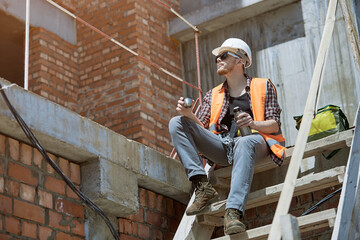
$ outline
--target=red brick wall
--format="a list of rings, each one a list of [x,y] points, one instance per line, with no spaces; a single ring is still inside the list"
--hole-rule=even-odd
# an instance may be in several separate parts
[[[29,64],[29,90],[34,92],[74,111],[76,111],[78,107],[78,77],[77,50],[75,46],[62,39],[56,35],[42,28],[38,27],[31,29]]]
[[[171,77],[156,69],[140,62],[139,67],[139,77],[141,81],[140,96],[142,102],[140,118],[146,121],[141,142],[163,152],[168,153],[171,151],[168,129],[168,122],[171,116],[176,115],[175,108],[178,99],[182,94],[182,87],[181,83]],[[138,53],[156,63],[162,67],[181,77],[181,70],[180,47],[177,43],[171,40],[167,35],[167,21],[175,16],[162,6],[158,5],[155,1],[138,1],[139,5],[137,9],[139,18],[137,24],[137,32],[140,33],[138,37]],[[163,1],[175,8],[179,6],[178,1]]]
[[[176,114],[175,107],[177,100],[182,94],[182,83],[144,62],[139,58],[128,52],[81,23],[77,22],[77,45],[72,45],[55,34],[42,28],[36,27],[31,29],[30,48],[29,89],[36,93],[83,115],[129,138],[144,144],[168,155],[172,148],[167,126],[170,118]],[[151,61],[177,75],[181,77],[181,70],[180,47],[179,43],[167,36],[167,21],[176,16],[165,8],[154,1],[135,0],[127,1],[123,0],[117,1],[94,0],[90,1],[59,0],[58,3],[71,11],[89,23]],[[175,9],[179,9],[179,0],[164,1]]]
[[[76,11],[77,1],[78,0],[52,0],[56,3],[65,8],[71,12],[74,13]]]
[[[14,239],[14,237],[24,237],[27,239],[36,239],[45,240],[52,235],[52,239],[84,239],[84,208],[78,198],[74,193],[58,176],[37,150],[26,144],[20,142],[11,138],[0,135],[0,239]],[[80,166],[65,159],[51,155],[51,157],[61,168],[64,173],[78,186],[80,185]]]
[[[126,240],[144,239],[161,240],[172,240],[185,210],[185,206],[182,204],[176,201],[145,189],[139,189],[140,203],[140,209],[138,213],[125,218],[118,218],[120,238]]]
[[[169,153],[171,149],[170,138],[167,127],[168,121],[175,112],[176,99],[182,94],[182,84],[143,62],[137,57],[128,52],[81,24],[77,24],[78,34],[80,74],[79,79],[80,90],[79,95],[79,113],[125,136],[165,153]],[[83,19],[130,48],[144,57],[180,76],[181,72],[180,51],[178,44],[170,39],[167,35],[167,20],[174,17],[171,13],[153,1],[135,0],[127,1],[122,0],[97,3],[99,1],[79,1],[78,8],[78,15]],[[176,1],[174,7],[179,6]]]
[[[172,148],[168,131],[168,122],[172,116],[176,115],[175,106],[177,100],[182,93],[182,84],[134,56],[77,21],[77,42],[76,46],[66,42],[54,34],[40,28],[32,28],[31,33],[31,47],[29,87],[32,91],[83,115],[129,138],[144,144],[164,153],[169,154]],[[73,0],[61,1],[57,2],[89,23],[155,63],[181,77],[180,47],[178,43],[167,36],[167,20],[175,16],[155,1],[136,0],[104,1]],[[183,214],[185,206],[177,202],[147,190],[140,189],[141,209],[139,213],[128,218],[119,218],[120,235],[126,237],[130,236],[141,239],[171,239]],[[179,9],[179,1],[165,1],[175,9]],[[154,198],[161,202],[154,205]]]

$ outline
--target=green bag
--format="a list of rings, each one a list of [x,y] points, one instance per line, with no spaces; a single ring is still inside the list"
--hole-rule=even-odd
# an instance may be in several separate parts
[[[312,121],[308,139],[307,142],[309,142],[320,139],[327,136],[349,129],[349,124],[347,118],[339,107],[334,105],[328,105],[320,109],[319,108],[315,117]],[[299,130],[302,119],[302,115],[300,116],[295,116],[293,117],[296,122],[296,129]],[[335,149],[330,155],[324,158],[329,159],[339,151]]]

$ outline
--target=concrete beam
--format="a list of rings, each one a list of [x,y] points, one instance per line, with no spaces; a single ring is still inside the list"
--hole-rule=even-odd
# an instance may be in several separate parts
[[[54,154],[81,164],[82,168],[82,189],[108,211],[121,215],[128,214],[136,211],[138,207],[137,198],[138,186],[145,188],[184,203],[188,203],[191,186],[180,162],[137,142],[130,140],[115,132],[44,98],[15,85],[5,90],[9,100],[32,130],[45,149]],[[9,110],[1,96],[0,99],[0,132],[21,141],[29,142]],[[0,82],[4,86],[11,83],[1,78]]]
[[[59,10],[44,0],[30,0],[30,25],[38,27],[42,27],[53,33],[57,35],[63,39],[73,44],[76,44],[76,30],[75,21],[73,18]],[[21,20],[25,21],[25,14],[26,1],[22,0],[0,0],[0,8],[9,14]]]
[[[127,169],[114,163],[100,158],[82,164],[81,169],[81,191],[87,196],[104,211],[116,216],[121,217],[127,216],[138,211],[139,205],[138,196],[137,179],[137,175]]]
[[[227,26],[261,14],[300,0],[220,0],[211,5],[205,6],[185,15],[184,18],[194,25],[197,26],[203,35]],[[169,22],[169,35],[182,42],[185,42],[194,38],[194,34],[193,29],[189,28],[180,18],[175,18]]]

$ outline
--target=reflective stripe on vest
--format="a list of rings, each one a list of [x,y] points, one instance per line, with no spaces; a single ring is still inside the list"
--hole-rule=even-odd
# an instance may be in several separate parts
[[[250,89],[251,100],[253,111],[254,121],[264,121],[265,115],[265,103],[267,87],[267,80],[272,84],[268,79],[257,78],[253,78],[251,82]],[[285,139],[282,134],[279,128],[279,132],[275,134],[267,134],[259,132],[264,138],[271,150],[275,155],[281,159],[283,159],[286,147],[284,147],[285,143]],[[276,95],[276,90],[274,86],[273,87]]]

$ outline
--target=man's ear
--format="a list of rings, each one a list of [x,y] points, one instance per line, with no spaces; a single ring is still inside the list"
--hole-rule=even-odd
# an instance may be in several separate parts
[[[244,59],[240,58],[238,64],[240,64],[244,72],[245,72],[245,67],[246,61]]]
[[[245,61],[241,58],[239,58],[238,64],[244,64],[245,66]]]

